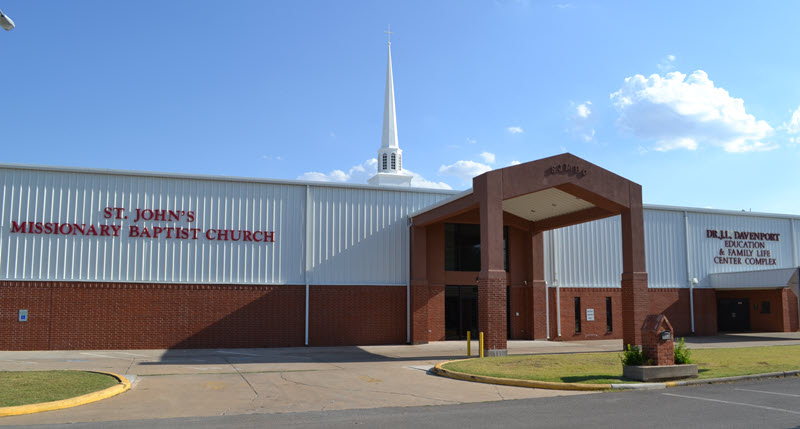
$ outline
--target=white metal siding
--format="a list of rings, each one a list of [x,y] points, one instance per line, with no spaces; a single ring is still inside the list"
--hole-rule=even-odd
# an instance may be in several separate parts
[[[687,275],[685,251],[686,241],[683,213],[657,210],[644,210],[645,244],[646,267],[648,275],[648,287],[670,288],[687,286]]]
[[[84,173],[76,172],[0,169],[0,196],[2,200],[0,219],[0,280],[68,280],[73,281],[279,284],[303,282],[303,246],[304,186]],[[275,243],[196,240],[137,238],[127,236],[129,225],[215,229],[270,230],[277,232]],[[10,233],[12,220],[107,225],[121,225],[120,237],[30,234]],[[196,211],[196,221],[143,221],[133,224],[132,212],[135,208]],[[128,220],[104,219],[102,210],[106,207],[124,207]]]
[[[800,219],[792,219],[793,233],[794,231],[793,240],[793,249],[794,253],[793,262],[793,266],[800,266]]]
[[[612,287],[619,286],[622,272],[620,217],[614,217],[576,225],[551,231],[553,239],[552,256],[553,260],[552,264],[557,272],[557,277],[552,277],[548,283],[557,280],[560,287]]]
[[[405,284],[407,278],[408,238],[407,215],[451,196],[447,194],[412,191],[354,189],[311,186],[311,261],[310,284],[372,284]]]
[[[698,287],[705,288],[710,287],[708,275],[714,273],[747,271],[763,269],[789,268],[794,266],[791,233],[791,219],[784,219],[768,217],[728,215],[718,214],[694,213],[689,212],[689,232],[691,253],[690,272],[691,276],[699,279]],[[764,241],[765,248],[771,252],[771,257],[776,259],[777,265],[769,266],[764,266],[721,264],[714,264],[714,257],[719,255],[719,251],[724,248],[723,240],[706,237],[706,230],[742,231],[755,232],[780,233],[780,241]]]

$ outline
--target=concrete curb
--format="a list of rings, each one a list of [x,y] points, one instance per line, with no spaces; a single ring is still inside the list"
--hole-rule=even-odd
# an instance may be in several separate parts
[[[611,384],[594,384],[572,383],[549,382],[530,380],[523,380],[485,376],[473,375],[445,369],[441,366],[447,363],[463,361],[468,359],[455,360],[442,362],[434,366],[433,372],[441,376],[461,380],[492,384],[496,384],[512,386],[556,390],[600,391],[613,389]]]
[[[75,397],[56,401],[7,407],[0,407],[0,417],[28,414],[56,410],[78,406],[106,399],[129,390],[131,386],[130,382],[123,376],[112,373],[100,371],[82,371],[108,375],[118,379],[120,383],[105,389]]]
[[[459,380],[522,387],[557,390],[597,391],[616,390],[654,390],[680,386],[723,383],[738,381],[796,376],[800,376],[800,370],[718,378],[708,379],[695,379],[654,383],[622,383],[600,384],[569,383],[514,379],[475,375],[445,369],[441,366],[448,363],[464,361],[470,359],[458,359],[439,363],[434,366],[433,372],[438,375]]]

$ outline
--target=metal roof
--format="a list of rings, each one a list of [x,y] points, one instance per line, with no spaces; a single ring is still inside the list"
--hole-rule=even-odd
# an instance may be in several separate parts
[[[212,181],[237,182],[285,185],[332,187],[389,191],[434,193],[447,194],[457,194],[462,191],[427,188],[380,186],[361,184],[334,182],[258,178],[215,175],[207,175],[180,173],[150,172],[130,170],[105,169],[95,168],[33,165],[27,164],[0,163],[0,168],[24,170],[81,173],[124,176],[164,178]]]

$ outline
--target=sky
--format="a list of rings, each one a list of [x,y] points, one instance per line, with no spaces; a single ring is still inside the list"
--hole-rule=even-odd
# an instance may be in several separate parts
[[[0,0],[0,9],[15,21],[16,29],[0,32],[0,162],[11,163],[283,179],[320,180],[363,183],[374,173],[381,136],[387,51],[387,28],[390,24],[399,145],[415,186],[468,189],[474,176],[486,171],[568,152],[642,185],[644,203],[800,215],[800,57],[798,53],[800,1],[625,2],[504,0],[468,1],[140,1],[136,2]]]

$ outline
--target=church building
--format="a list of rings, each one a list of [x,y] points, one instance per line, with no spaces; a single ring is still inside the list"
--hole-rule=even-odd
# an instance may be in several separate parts
[[[800,216],[642,204],[642,186],[568,153],[487,172],[474,178],[472,188],[463,192],[413,188],[398,141],[391,53],[389,45],[382,135],[376,172],[367,185],[8,164],[0,164],[0,350],[123,349],[281,347],[420,343],[464,339],[467,333],[485,332],[488,355],[506,354],[508,340],[561,340],[622,339],[627,344],[641,344],[640,325],[648,314],[666,314],[679,337],[741,331],[790,332],[798,330],[798,278],[800,263]]]

